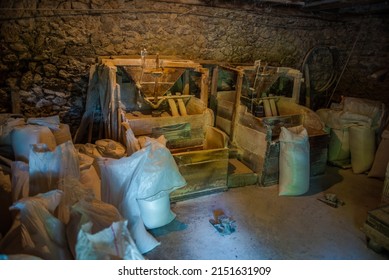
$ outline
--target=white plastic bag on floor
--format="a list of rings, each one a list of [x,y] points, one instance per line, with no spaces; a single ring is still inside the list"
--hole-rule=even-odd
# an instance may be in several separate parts
[[[13,204],[9,210],[16,211],[17,215],[12,227],[0,243],[0,251],[6,254],[27,254],[39,257],[43,259],[72,259],[67,243],[64,224],[56,218],[52,214],[60,202],[62,195],[62,191],[58,190],[54,190],[49,192],[32,197],[25,198],[18,201]]]
[[[24,126],[26,121],[22,118],[17,117],[15,118],[12,117],[8,114],[0,114],[0,146],[10,146],[12,145],[11,134],[12,130],[16,127]]]
[[[375,129],[369,127],[363,126],[353,126],[349,128],[350,136],[350,141],[351,161],[352,169],[354,173],[361,173],[369,171],[372,165],[374,160],[375,150]]]
[[[70,210],[73,205],[79,201],[85,199],[94,199],[93,189],[87,189],[79,180],[72,177],[66,177],[61,180],[58,185],[58,189],[63,190],[63,196],[61,202],[58,207],[57,216],[64,224],[68,224],[70,217]]]
[[[369,117],[371,120],[371,126],[379,128],[383,125],[383,119],[385,115],[385,106],[382,102],[378,101],[360,98],[352,97],[344,97],[342,101],[343,105],[343,111],[357,114]]]
[[[54,150],[56,146],[55,138],[53,134],[48,127],[36,125],[24,125],[26,126],[15,127],[12,131],[11,135],[12,145],[15,155],[15,159],[21,161],[28,163],[31,144],[46,144],[49,151],[50,150]]]
[[[176,216],[170,209],[170,198],[168,194],[166,194],[154,200],[147,200],[139,199],[137,200],[140,210],[141,217],[146,228],[150,229],[154,229],[165,225],[173,221]]]
[[[57,115],[48,117],[32,118],[28,118],[27,120],[27,124],[30,124],[44,126],[54,130],[58,130],[59,129],[60,121],[59,116]]]
[[[88,257],[90,259],[106,259],[110,258],[112,253],[104,253],[99,247],[113,248],[116,246],[131,246],[128,251],[133,251],[132,258],[143,258],[140,254],[133,241],[128,230],[122,231],[123,234],[128,235],[125,239],[130,241],[129,242],[121,244],[117,242],[110,242],[106,239],[96,239],[102,235],[97,235],[90,239],[88,238],[90,235],[94,235],[106,229],[110,229],[113,223],[123,221],[122,217],[118,211],[114,206],[95,199],[90,200],[81,200],[72,206],[71,211],[71,217],[67,227],[67,234],[69,246],[74,256],[78,259]],[[78,242],[84,242],[84,244],[77,244],[78,251],[81,248],[87,252],[76,253],[76,243],[82,226],[88,223],[92,224],[90,229],[88,225],[87,235],[84,230],[83,235],[85,237]],[[128,258],[132,257],[127,254],[126,256],[120,255],[116,255],[115,258]]]
[[[309,190],[310,168],[310,159],[308,135],[306,129],[302,126],[288,128],[282,127],[279,139],[280,143],[279,170],[279,195],[301,195],[305,193]]]
[[[107,228],[94,234],[91,233],[92,223],[90,222],[82,225],[78,235],[76,247],[77,260],[108,260],[112,259],[137,260],[143,260],[144,258],[139,252],[127,228],[127,221],[118,221],[120,222],[115,222]]]
[[[43,144],[37,144],[31,145],[31,150],[29,156],[29,169],[30,181],[29,192],[31,196],[49,191],[50,190],[58,188],[58,183],[64,178],[72,177],[78,179],[80,178],[80,171],[78,158],[78,154],[74,147],[72,142],[68,141],[56,147],[53,151]]]
[[[102,184],[102,200],[117,207],[122,216],[129,221],[129,227],[131,234],[135,241],[137,246],[142,254],[151,250],[159,244],[146,230],[141,215],[137,199],[145,199],[151,201],[155,200],[185,185],[186,181],[181,175],[170,151],[156,140],[149,138],[145,147],[140,150],[129,157],[125,157],[118,160],[112,159],[104,159],[99,161]]]
[[[130,156],[134,153],[141,149],[140,145],[132,130],[128,124],[126,123],[123,124],[123,125],[126,129],[125,140],[126,138],[126,151],[128,156]]]
[[[15,202],[18,200],[29,196],[29,165],[26,163],[22,161],[14,161],[11,163],[12,183],[11,189],[12,197],[12,201]]]
[[[57,145],[59,145],[68,141],[72,141],[72,138],[69,125],[60,123],[58,129],[56,129],[50,128],[55,138]]]
[[[86,189],[91,189],[93,192],[95,198],[99,200],[101,200],[101,182],[100,178],[97,173],[95,168],[92,164],[88,169],[81,170],[80,175],[80,181]]]

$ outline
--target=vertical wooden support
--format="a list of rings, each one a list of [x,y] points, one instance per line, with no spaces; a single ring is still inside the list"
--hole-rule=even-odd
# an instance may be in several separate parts
[[[115,105],[116,105],[115,95],[116,87],[116,74],[117,70],[116,66],[109,65],[109,70],[107,85],[107,90],[105,98],[106,101],[104,103],[105,110],[103,110],[103,115],[105,111],[106,113],[107,111],[107,116],[108,118],[105,123],[106,127],[107,126],[105,130],[106,132],[105,134],[108,139],[112,139],[115,140],[117,124],[117,117]]]
[[[200,98],[208,107],[208,86],[209,70],[206,68],[202,68],[200,69],[201,75],[201,89]]]
[[[305,78],[306,91],[305,92],[305,106],[309,108],[311,108],[311,102],[310,79],[309,68],[308,64],[305,64],[304,69],[305,75],[304,79]]]
[[[19,91],[13,90],[12,89],[11,95],[12,109],[12,113],[15,114],[20,114],[20,100]]]
[[[184,73],[183,80],[183,95],[189,95],[190,93],[190,80],[189,71],[191,70],[187,69],[186,69]]]
[[[214,111],[216,115],[217,111],[217,98],[218,80],[219,72],[219,68],[217,65],[213,68],[212,73],[212,77],[211,86],[210,97],[209,108]],[[214,127],[216,124],[216,118],[214,118]]]
[[[244,70],[238,68],[238,73],[236,84],[236,90],[234,106],[233,111],[231,124],[230,131],[230,140],[231,138],[233,144],[235,141],[235,129],[239,119],[238,115],[239,115],[240,102],[242,89],[243,80],[244,74]]]
[[[216,65],[213,69],[212,75],[211,92],[211,97],[212,95],[215,99],[217,96],[216,97],[217,93],[218,79],[219,67],[217,66]]]
[[[293,71],[294,82],[293,89],[293,98],[292,96],[293,101],[297,104],[299,104],[300,93],[301,81],[302,77],[302,73],[298,71]]]
[[[115,140],[120,142],[121,138],[122,140],[122,136],[121,121],[122,123],[121,114],[120,104],[121,98],[121,92],[122,80],[122,76],[120,75],[116,75],[116,80],[115,95],[116,103],[115,101],[116,113],[116,137],[118,138]]]

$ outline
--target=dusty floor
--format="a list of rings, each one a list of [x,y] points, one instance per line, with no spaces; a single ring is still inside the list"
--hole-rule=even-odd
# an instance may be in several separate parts
[[[367,216],[367,211],[377,208],[380,203],[383,181],[376,179],[369,178],[365,175],[354,175],[352,171],[328,167],[325,175],[312,178],[309,192],[303,196],[293,197],[279,197],[277,186],[263,188],[255,186],[249,186],[231,189],[227,192],[214,194],[172,204],[172,209],[178,216],[170,225],[151,231],[162,244],[145,255],[150,259],[186,260],[197,259],[225,259],[229,260],[238,259],[242,260],[263,259],[302,260],[345,259],[349,260],[360,259],[366,260],[373,259],[389,259],[389,253],[378,254],[367,247],[365,235],[361,230]],[[225,214],[236,221],[236,231],[229,235],[222,236],[208,221],[213,218],[213,212],[219,209],[223,210]],[[338,208],[331,207],[318,200],[325,193],[334,193],[346,204]]]

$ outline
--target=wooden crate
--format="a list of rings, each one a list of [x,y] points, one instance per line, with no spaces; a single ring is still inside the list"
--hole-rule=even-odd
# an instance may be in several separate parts
[[[124,114],[126,122],[133,131],[136,137],[143,136],[157,137],[163,134],[167,140],[166,146],[169,148],[176,162],[180,172],[187,182],[186,186],[171,193],[171,201],[175,201],[182,200],[215,192],[227,190],[228,156],[228,138],[226,134],[213,126],[213,113],[199,102],[199,100],[193,97],[187,105],[188,116],[177,116],[153,117],[149,116],[135,117],[129,114]]]
[[[310,153],[310,175],[311,177],[319,175],[324,174],[327,164],[327,147],[329,139],[328,134],[323,134],[321,135],[309,135]],[[260,183],[264,186],[269,186],[273,185],[278,184],[279,178],[279,158],[280,146],[279,141],[268,142],[267,146],[264,164],[264,172],[263,170]]]
[[[173,156],[182,175],[185,179],[187,183],[185,187],[178,189],[170,194],[171,201],[176,201],[195,197],[215,192],[227,190],[228,151],[227,147],[226,148],[215,149],[177,153],[173,153]]]
[[[324,173],[326,168],[329,136],[324,130],[320,129],[321,121],[316,130],[316,122],[320,118],[307,108],[284,100],[281,97],[277,104],[281,116],[258,118],[248,112],[247,107],[240,105],[238,113],[237,122],[234,128],[235,133],[232,141],[239,150],[241,159],[251,170],[258,174],[258,183],[263,186],[269,186],[278,184],[279,170],[279,143],[278,139],[282,127],[291,127],[300,125],[304,125],[308,132],[310,147],[310,156],[311,176],[319,175]],[[228,134],[231,132],[231,122],[233,111],[232,92],[222,92],[219,97],[217,104],[216,126]]]
[[[381,252],[384,249],[389,250],[389,205],[384,206],[368,212],[367,220],[364,225],[363,230],[365,232],[367,240],[367,244],[369,247],[377,252]]]
[[[384,205],[388,205],[389,203],[389,162],[386,171],[386,176],[384,182],[384,184],[382,194],[381,204]]]

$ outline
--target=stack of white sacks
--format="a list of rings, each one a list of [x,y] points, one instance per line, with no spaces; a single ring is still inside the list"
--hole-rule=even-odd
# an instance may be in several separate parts
[[[376,169],[372,167],[375,162],[376,150],[381,141],[381,137],[387,137],[385,133],[381,133],[387,122],[386,111],[384,104],[380,102],[365,99],[349,97],[344,97],[341,103],[330,109],[321,109],[316,112],[320,117],[330,131],[330,139],[328,157],[328,161],[335,166],[348,167],[351,165],[353,172],[358,174],[367,172],[371,170],[371,177],[381,177],[374,174]],[[382,175],[385,176],[385,170]]]
[[[172,221],[175,216],[170,209],[169,193],[186,183],[180,174],[168,149],[154,139],[147,139],[144,147],[139,147],[139,151],[128,154],[126,148],[119,143],[108,139],[102,139],[93,144],[73,145],[68,125],[60,123],[58,116],[44,118],[32,118],[28,119],[11,117],[1,123],[0,147],[11,152],[2,155],[14,154],[13,158],[1,157],[1,179],[6,178],[11,186],[9,190],[13,203],[10,210],[14,218],[12,228],[0,240],[0,257],[17,258],[70,259],[143,259],[142,254],[152,249],[159,244],[146,230],[145,226],[149,228],[162,226]]]

